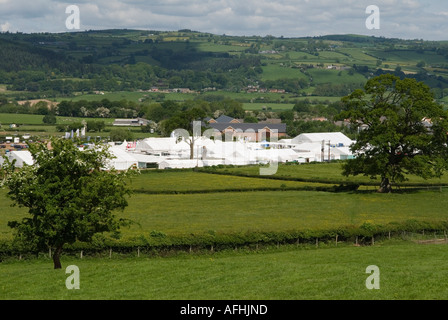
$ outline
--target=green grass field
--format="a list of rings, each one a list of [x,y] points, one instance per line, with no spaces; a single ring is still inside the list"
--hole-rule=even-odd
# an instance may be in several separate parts
[[[270,109],[275,112],[279,112],[288,110],[292,110],[292,109],[294,105],[293,104],[281,103],[244,103],[243,106],[245,110],[254,111],[267,111],[269,107]]]
[[[317,84],[331,83],[334,84],[346,84],[353,83],[357,84],[366,82],[366,78],[360,74],[348,75],[348,71],[329,70],[325,69],[310,69],[308,71],[315,80],[314,83]],[[341,76],[337,75],[341,72]]]
[[[43,124],[42,120],[43,116],[41,115],[25,114],[14,114],[0,113],[0,124],[4,124],[0,131],[0,135],[13,134],[23,135],[28,133],[32,136],[46,137],[55,136],[64,136],[64,132],[57,131],[56,125],[51,125]],[[115,119],[111,118],[88,118],[74,117],[56,116],[57,120],[56,124],[82,123],[84,121],[100,121],[104,122],[106,126],[105,131],[99,132],[87,132],[85,136],[89,136],[93,139],[98,136],[102,138],[108,138],[110,135],[110,131],[115,128],[112,125]],[[128,129],[132,132],[134,139],[141,139],[159,135],[155,134],[143,133],[140,127],[129,127]],[[19,126],[15,128],[9,128],[9,124],[18,124]]]
[[[279,61],[275,63],[272,63],[264,67],[263,68],[263,77],[262,77],[264,81],[269,80],[275,80],[289,78],[299,79],[303,79],[308,80],[307,76],[302,73],[299,69],[294,69],[289,67],[281,66]]]
[[[314,244],[286,245],[262,245],[258,248],[241,247],[237,250],[226,249],[214,252],[205,249],[191,252],[175,251],[165,256],[148,251],[139,253],[135,250],[125,255],[114,252],[110,258],[107,253],[88,255],[82,258],[67,254],[62,257],[63,270],[53,270],[51,260],[42,252],[39,258],[19,260],[13,255],[0,263],[0,300],[20,299],[138,299],[162,300],[203,299],[231,300],[250,299],[301,300],[329,300],[446,299],[448,290],[444,284],[448,277],[446,262],[448,252],[446,244],[421,245],[411,241],[423,235],[412,235],[406,238],[380,239],[372,246],[354,246],[352,242],[321,242],[317,248]],[[293,230],[326,230],[369,223],[386,225],[395,222],[416,221],[439,222],[448,220],[446,191],[418,191],[386,194],[371,192],[275,191],[248,191],[256,188],[312,186],[313,183],[211,174],[187,170],[183,171],[151,171],[138,176],[129,184],[134,191],[124,212],[117,213],[118,217],[130,219],[136,223],[122,230],[122,239],[148,236],[154,230],[171,236],[260,232],[287,232]],[[278,172],[287,176],[340,179],[338,163],[315,165],[281,166]],[[6,190],[0,190],[0,240],[11,239],[12,233],[6,222],[27,216],[26,208],[10,207],[11,202],[6,197]],[[369,265],[379,266],[381,273],[381,286],[379,290],[368,290],[365,285],[366,269]],[[66,276],[64,268],[69,265],[77,265],[80,269],[80,290],[67,290],[65,283]],[[229,189],[243,190],[236,192],[223,192]],[[248,172],[255,169],[247,166]]]
[[[448,220],[448,213],[445,209],[448,205],[447,191],[420,191],[383,195],[375,192],[339,193],[316,191],[269,191],[269,188],[281,188],[326,185],[300,182],[238,177],[200,173],[190,171],[168,172],[142,174],[132,181],[131,188],[136,191],[129,200],[129,207],[117,216],[132,220],[136,224],[122,230],[123,237],[137,237],[141,235],[147,236],[151,231],[156,230],[171,235],[206,234],[212,231],[221,234],[236,232],[285,232],[293,230],[327,230],[350,226],[359,226],[365,222],[386,225],[393,222],[404,222],[410,220],[436,222]],[[11,230],[6,226],[6,222],[26,216],[26,209],[16,207],[10,208],[10,203],[6,196],[4,189],[0,193],[1,200],[0,205],[0,238],[11,238]],[[237,192],[227,192],[230,189],[242,190]],[[265,187],[268,191],[256,191]],[[148,194],[156,192],[161,194]]]
[[[0,299],[7,300],[41,299],[46,300],[234,300],[425,300],[445,300],[447,296],[448,267],[445,262],[448,258],[447,245],[419,245],[411,242],[399,243],[391,242],[369,247],[354,247],[348,246],[320,248],[306,247],[287,247],[279,249],[263,249],[253,252],[223,252],[211,254],[186,254],[165,258],[150,258],[144,255],[138,257],[86,258],[62,257],[62,270],[53,270],[50,259],[2,262],[1,266],[0,289]],[[80,290],[67,290],[65,283],[68,276],[64,268],[69,265],[77,265],[80,273]],[[365,285],[367,277],[366,268],[375,264],[379,269],[379,289],[369,290]]]
[[[38,125],[43,126],[43,115],[27,114],[20,114],[0,113],[0,123],[3,124],[33,125],[32,126]],[[62,124],[78,122],[95,120],[96,121],[104,121],[106,125],[112,125],[115,119],[105,118],[88,118],[72,117],[56,116],[57,124]]]
[[[226,177],[204,173],[186,170],[184,171],[151,171],[137,176],[131,180],[131,186],[136,191],[163,192],[169,193],[174,191],[179,192],[192,192],[214,190],[230,190],[234,189],[251,191],[250,190],[262,188],[276,188],[285,187],[298,188],[306,186],[324,186],[327,184],[319,183],[316,184],[292,181],[270,181],[265,179],[261,179],[231,176]]]

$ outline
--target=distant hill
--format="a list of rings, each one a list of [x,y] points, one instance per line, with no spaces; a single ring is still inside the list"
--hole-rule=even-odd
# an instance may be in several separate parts
[[[127,91],[148,90],[155,87],[163,89],[186,88],[197,91],[213,89],[238,92],[243,90],[281,90],[301,96],[342,96],[363,85],[369,78],[382,73],[394,73],[402,77],[413,77],[431,86],[437,98],[441,99],[448,95],[448,44],[444,42],[392,39],[354,35],[331,35],[319,37],[288,38],[268,36],[264,37],[244,37],[209,34],[186,29],[173,32],[130,30],[109,30],[62,33],[53,34],[49,33],[28,34],[7,32],[0,34],[0,85],[6,86],[11,97],[23,98],[25,93],[28,98],[69,97],[76,93],[86,93],[98,91]]]

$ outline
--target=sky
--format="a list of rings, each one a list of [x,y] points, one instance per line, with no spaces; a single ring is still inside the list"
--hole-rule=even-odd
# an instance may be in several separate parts
[[[379,36],[390,38],[436,40],[448,40],[448,0],[258,0],[106,0],[92,1],[82,0],[76,1],[42,0],[0,0],[0,31],[32,33],[41,32],[58,32],[111,29],[172,30],[186,29],[217,34],[244,36],[264,36],[268,35],[290,37],[317,36],[333,34],[355,34]],[[73,22],[73,11],[66,12],[66,8],[71,5],[79,7],[79,29],[67,29],[66,20]],[[375,12],[365,12],[369,5],[375,5],[379,12],[376,20],[369,20]],[[370,21],[370,27],[366,27],[366,20]],[[371,28],[373,22],[377,28]]]

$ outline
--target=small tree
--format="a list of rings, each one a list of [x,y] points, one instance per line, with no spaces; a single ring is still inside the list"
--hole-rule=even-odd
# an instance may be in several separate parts
[[[55,115],[51,113],[47,114],[43,117],[43,120],[42,120],[44,124],[54,124],[52,125],[56,124],[57,120],[57,119]]]
[[[46,250],[50,247],[55,249],[53,255],[53,261],[55,270],[61,268],[60,258],[64,244],[71,244],[77,241],[89,242],[95,234],[104,232],[117,231],[124,222],[124,219],[116,219],[113,213],[117,208],[123,210],[128,204],[126,198],[130,193],[126,181],[132,170],[120,172],[114,170],[104,171],[112,155],[103,147],[81,151],[71,140],[52,138],[50,147],[45,143],[30,144],[30,150],[35,164],[16,170],[13,163],[7,162],[3,169],[6,174],[3,181],[3,185],[9,188],[8,195],[15,205],[28,208],[29,216],[20,221],[12,221],[7,224],[16,231],[16,237],[23,239],[36,250]]]
[[[448,116],[441,106],[435,102],[429,87],[422,83],[409,78],[403,80],[391,74],[386,74],[369,80],[366,84],[364,90],[359,89],[343,99],[346,110],[339,115],[339,119],[349,119],[353,127],[359,131],[356,142],[350,147],[357,157],[345,163],[343,170],[344,176],[362,174],[373,178],[380,177],[381,181],[379,192],[391,192],[393,183],[405,181],[407,174],[413,174],[425,178],[440,177],[447,168],[448,150],[447,146]]]
[[[117,141],[132,140],[134,139],[134,135],[133,134],[129,129],[121,128],[115,128],[110,131],[110,137],[112,141]]]

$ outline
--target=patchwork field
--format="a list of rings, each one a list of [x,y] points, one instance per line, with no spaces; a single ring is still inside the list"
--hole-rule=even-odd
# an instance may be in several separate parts
[[[0,266],[0,299],[147,299],[151,300],[216,299],[277,299],[281,300],[356,299],[376,300],[381,299],[445,299],[448,292],[446,285],[448,271],[444,263],[448,253],[446,244],[419,245],[413,240],[443,238],[443,230],[416,233],[415,229],[405,236],[396,235],[389,241],[386,236],[376,240],[375,245],[356,246],[352,240],[305,242],[298,244],[285,244],[243,245],[215,251],[208,246],[201,249],[162,252],[158,253],[148,248],[133,248],[125,253],[118,251],[87,254],[81,259],[79,254],[67,253],[62,257],[63,270],[54,270],[47,253],[41,253],[38,259],[27,256],[19,261],[17,256],[3,257]],[[448,222],[446,189],[399,192],[385,195],[366,190],[347,192],[305,191],[302,187],[329,186],[333,184],[267,179],[213,174],[188,170],[173,171],[152,171],[143,173],[132,180],[131,185],[134,192],[125,211],[117,213],[118,217],[132,220],[134,224],[121,230],[121,240],[150,239],[154,236],[203,239],[213,236],[249,235],[253,233],[287,233],[293,231],[323,232],[351,227],[400,224],[406,222],[435,224]],[[316,165],[280,166],[278,176],[340,179],[339,163]],[[26,209],[11,206],[4,190],[0,190],[0,241],[11,239],[12,233],[5,223],[26,216]],[[69,265],[79,266],[81,274],[81,290],[66,290],[64,268]],[[370,265],[377,265],[381,271],[381,290],[367,290],[365,283],[367,276],[365,268]],[[245,171],[253,173],[256,168],[246,167]],[[243,168],[228,168],[223,170],[240,170]]]
[[[323,182],[308,182],[264,179],[256,177],[243,177],[203,173],[189,170],[171,171],[152,171],[139,175],[129,183],[134,192],[129,201],[129,206],[119,216],[136,222],[130,227],[122,230],[123,237],[130,238],[141,235],[148,236],[153,230],[169,235],[181,235],[217,233],[221,234],[243,232],[287,232],[293,230],[328,230],[351,226],[359,226],[366,222],[380,224],[403,222],[410,220],[435,222],[446,221],[448,217],[448,212],[444,209],[448,206],[447,189],[422,190],[388,194],[377,194],[372,187],[356,192],[336,192],[312,191],[319,187],[330,187],[334,184],[324,183],[325,179],[338,180],[339,164],[280,166],[278,175],[317,179],[321,178]],[[0,237],[11,237],[11,230],[6,226],[6,222],[26,215],[25,208],[11,207],[5,190],[1,190],[0,215]],[[248,172],[257,167],[245,167]]]

